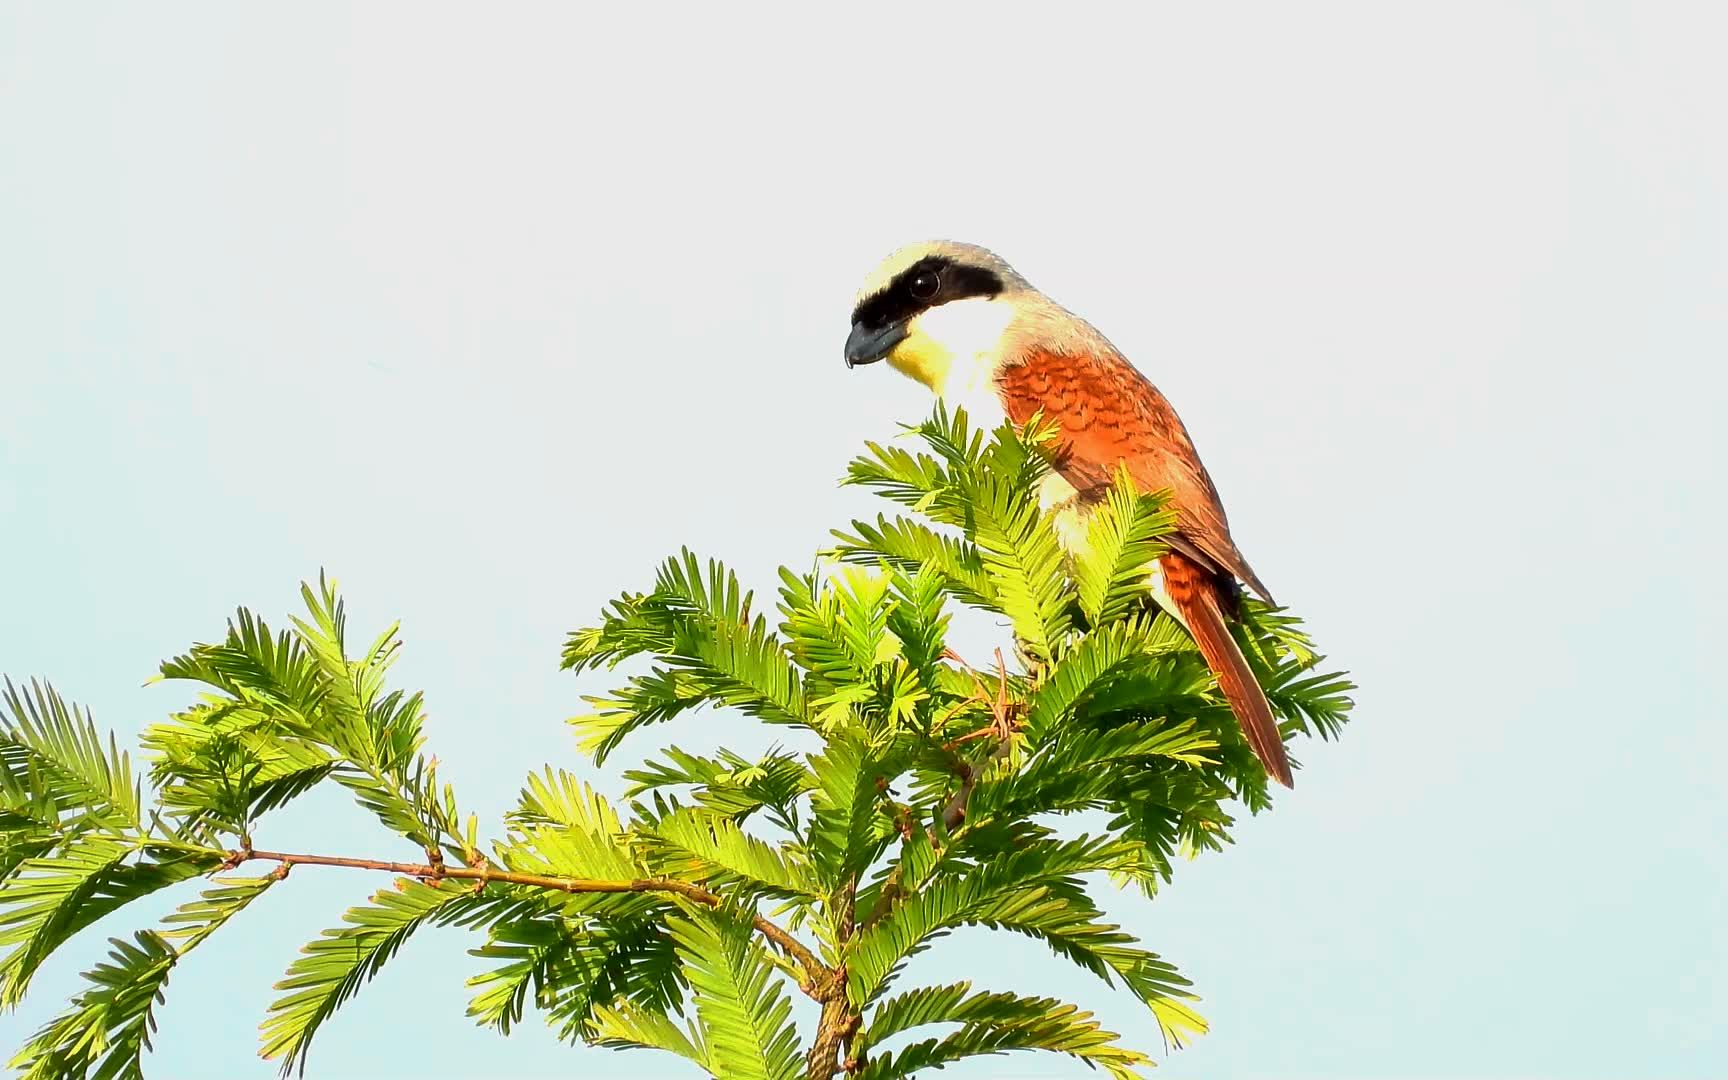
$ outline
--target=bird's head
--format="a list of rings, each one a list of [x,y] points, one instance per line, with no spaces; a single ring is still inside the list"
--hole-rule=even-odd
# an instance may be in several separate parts
[[[893,253],[871,273],[857,295],[844,356],[848,368],[887,360],[889,365],[940,393],[954,364],[982,358],[993,363],[1005,332],[1015,319],[1018,298],[1034,294],[1026,283],[1002,258],[978,246],[946,241],[912,244]]]

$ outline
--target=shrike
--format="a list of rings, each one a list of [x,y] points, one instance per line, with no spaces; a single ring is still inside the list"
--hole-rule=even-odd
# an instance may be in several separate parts
[[[1180,419],[1163,394],[1096,329],[1034,288],[998,256],[978,246],[931,241],[902,248],[871,273],[858,295],[844,357],[849,368],[884,360],[981,424],[1024,424],[1036,414],[1059,426],[1053,471],[1039,497],[1044,506],[1077,521],[1124,467],[1142,492],[1168,490],[1177,519],[1176,531],[1162,538],[1169,551],[1158,559],[1159,586],[1194,639],[1253,749],[1269,774],[1287,787],[1293,784],[1288,758],[1272,709],[1228,626],[1237,616],[1241,582],[1270,603],[1270,596],[1231,538],[1222,502]],[[1084,543],[1084,529],[1060,528],[1065,544]]]

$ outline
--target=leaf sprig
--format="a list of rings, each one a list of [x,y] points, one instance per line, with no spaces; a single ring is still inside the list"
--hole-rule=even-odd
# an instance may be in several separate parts
[[[392,625],[354,653],[342,599],[330,581],[303,586],[304,615],[278,631],[242,608],[221,639],[164,662],[161,678],[196,686],[197,698],[143,735],[146,772],[50,686],[5,684],[0,737],[0,1007],[18,1002],[42,963],[97,919],[161,890],[263,859],[277,868],[258,877],[221,876],[156,927],[116,941],[81,993],[18,1052],[11,1064],[27,1077],[139,1077],[171,970],[296,866],[360,868],[396,876],[293,959],[263,1024],[261,1053],[302,1069],[319,1028],[427,925],[458,925],[480,936],[470,1016],[507,1033],[534,1007],[563,1038],[606,1047],[659,1049],[716,1078],[908,1077],[968,1058],[1021,1050],[1061,1054],[1126,1079],[1152,1063],[1071,1002],[962,982],[903,989],[908,962],[963,926],[1021,935],[1139,1001],[1170,1048],[1205,1030],[1186,979],[1105,914],[1096,893],[1106,879],[1154,894],[1179,857],[1229,843],[1233,805],[1269,806],[1263,775],[1187,636],[1158,606],[1147,573],[1173,523],[1162,497],[1120,477],[1087,518],[1078,552],[1067,551],[1037,495],[1048,468],[1046,427],[981,431],[940,409],[902,444],[870,445],[845,476],[904,509],[844,528],[813,572],[783,571],[769,611],[725,564],[684,551],[663,563],[647,591],[624,593],[564,644],[564,666],[576,672],[636,668],[571,726],[596,765],[654,724],[696,709],[723,709],[785,730],[790,746],[750,758],[726,748],[663,748],[625,773],[626,798],[614,804],[566,768],[529,774],[515,808],[486,836],[426,755],[422,697],[386,687],[401,641]],[[1336,738],[1348,715],[1350,683],[1329,671],[1289,613],[1248,603],[1245,646],[1286,733]],[[278,810],[320,786],[346,789],[383,829],[425,851],[424,862],[269,852],[253,845]],[[950,622],[961,607],[995,614],[1011,631],[994,665],[974,669],[949,647]],[[1102,810],[1103,831],[1073,836],[1063,818]],[[799,994],[818,1006],[815,1026],[802,1031],[791,1006]]]

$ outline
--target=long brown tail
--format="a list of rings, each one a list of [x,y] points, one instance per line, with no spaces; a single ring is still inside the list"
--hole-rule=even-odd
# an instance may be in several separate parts
[[[1179,553],[1171,552],[1160,559],[1164,588],[1183,617],[1251,747],[1271,776],[1286,787],[1293,787],[1293,779],[1286,752],[1268,700],[1226,624],[1218,596],[1218,587],[1207,570]]]

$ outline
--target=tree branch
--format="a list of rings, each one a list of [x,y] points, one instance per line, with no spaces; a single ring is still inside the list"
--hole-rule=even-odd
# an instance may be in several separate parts
[[[861,1025],[861,1019],[851,1008],[845,993],[846,972],[843,966],[833,977],[834,981],[823,998],[817,1033],[807,1057],[806,1080],[827,1080],[846,1066],[839,1059]]]
[[[357,858],[277,852],[245,848],[230,853],[224,867],[231,868],[249,860],[275,861],[284,869],[301,864],[382,871],[432,881],[444,879],[473,880],[482,887],[491,881],[573,893],[659,892],[677,895],[709,907],[720,907],[726,902],[720,895],[692,883],[666,878],[648,878],[621,880],[560,877],[512,872],[486,867],[460,867]],[[825,1000],[819,994],[833,974],[810,950],[782,928],[758,914],[752,914],[753,928],[794,960],[806,973],[800,989],[817,1001]]]
[[[838,1070],[857,1071],[848,1062],[852,1041],[861,1025],[861,1016],[852,1007],[847,996],[848,969],[843,961],[838,968],[831,970],[829,982],[818,997],[822,1004],[817,1033],[807,1057],[806,1080],[829,1080]],[[842,952],[854,933],[857,877],[848,879],[834,901],[834,925],[836,942]]]

